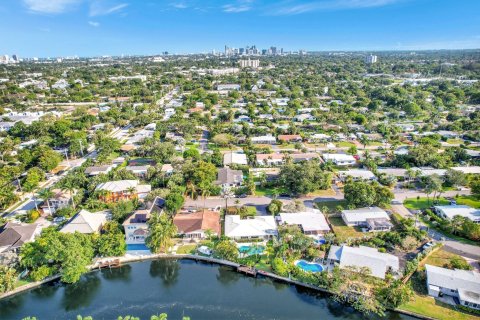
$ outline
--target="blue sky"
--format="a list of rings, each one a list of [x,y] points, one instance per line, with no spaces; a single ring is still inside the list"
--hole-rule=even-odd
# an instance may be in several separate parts
[[[254,44],[263,49],[272,45],[290,50],[403,50],[480,48],[480,0],[237,0],[0,0],[0,54],[18,54],[22,57],[39,57],[77,55],[81,56],[135,54],[157,54],[163,51],[178,53],[205,52],[214,49],[221,50],[225,44],[234,47],[239,47]]]

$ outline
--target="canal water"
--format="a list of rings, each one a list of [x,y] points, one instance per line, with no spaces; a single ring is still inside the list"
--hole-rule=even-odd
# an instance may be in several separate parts
[[[115,320],[119,316],[131,315],[139,317],[143,320],[149,320],[151,315],[167,312],[170,320],[180,319],[184,316],[189,316],[192,320],[215,319],[228,320],[259,319],[283,319],[287,320],[304,319],[363,319],[364,317],[350,308],[334,302],[325,295],[268,279],[247,277],[234,272],[231,268],[186,260],[160,259],[129,264],[116,269],[97,271],[84,275],[79,283],[70,285],[54,282],[4,300],[0,301],[0,320],[20,320],[28,316],[34,316],[39,320],[70,319],[75,320],[77,315],[93,316],[94,320],[106,319]],[[390,312],[385,319],[394,320],[411,318]]]

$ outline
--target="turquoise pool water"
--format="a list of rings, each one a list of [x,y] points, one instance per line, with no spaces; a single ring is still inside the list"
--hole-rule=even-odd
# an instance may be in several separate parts
[[[244,245],[239,247],[239,252],[243,254],[252,255],[257,254],[261,254],[263,253],[265,249],[263,246],[259,246],[255,247],[247,245]]]
[[[323,268],[321,264],[308,262],[304,260],[297,260],[299,261],[295,262],[295,265],[305,271],[310,272],[322,272],[323,270]]]
[[[150,249],[144,244],[127,244],[127,251],[150,251]]]

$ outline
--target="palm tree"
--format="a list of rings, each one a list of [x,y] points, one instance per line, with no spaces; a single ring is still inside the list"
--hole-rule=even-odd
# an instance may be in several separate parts
[[[166,214],[161,214],[155,213],[150,219],[148,223],[149,229],[149,234],[146,239],[146,243],[154,253],[166,252],[172,245],[172,239],[177,233],[177,227],[173,224],[173,220]]]
[[[38,194],[47,204],[49,211],[50,214],[52,214],[52,212],[49,200],[54,196],[54,194],[50,189],[46,188],[39,191]]]
[[[131,198],[135,197],[137,189],[136,191],[136,188],[133,186],[130,187],[126,189],[128,190],[126,190],[130,196],[130,198]]]
[[[368,145],[370,141],[368,137],[364,134],[360,136],[360,140],[359,138],[361,144],[362,144],[365,150],[366,146],[367,145]]]
[[[76,207],[74,199],[76,188],[76,186],[74,185],[72,180],[66,180],[63,184],[63,185],[61,189],[62,191],[66,191],[70,193],[71,197],[72,203],[73,208],[76,209]]]

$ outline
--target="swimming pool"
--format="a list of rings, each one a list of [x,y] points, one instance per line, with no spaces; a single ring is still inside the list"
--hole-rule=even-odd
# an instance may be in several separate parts
[[[127,244],[127,251],[150,251],[150,249],[144,244]]]
[[[320,264],[312,262],[308,262],[304,260],[297,260],[295,263],[295,265],[305,271],[310,272],[321,272],[323,271],[323,267]]]
[[[264,252],[265,248],[262,246],[255,246],[247,245],[243,245],[238,248],[238,249],[241,254],[250,255],[261,254]]]

